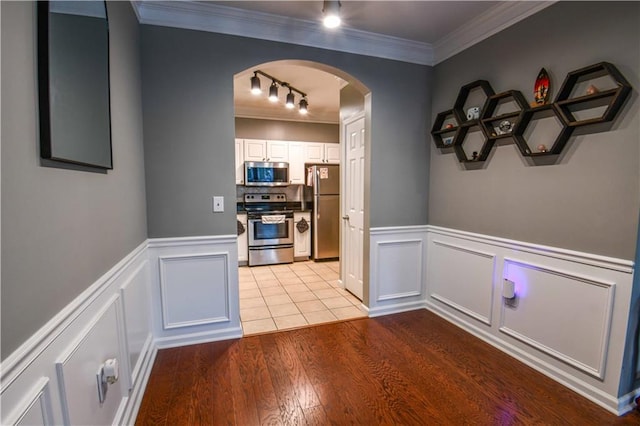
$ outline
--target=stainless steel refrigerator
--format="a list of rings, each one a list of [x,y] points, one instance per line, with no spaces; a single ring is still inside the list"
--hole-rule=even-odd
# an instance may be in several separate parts
[[[312,229],[313,259],[318,260],[339,258],[340,194],[340,174],[339,165],[325,164],[307,164],[307,185],[312,186],[313,200]]]

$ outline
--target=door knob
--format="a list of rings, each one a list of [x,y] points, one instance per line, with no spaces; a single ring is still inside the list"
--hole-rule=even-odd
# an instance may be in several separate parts
[[[349,215],[346,215],[342,217],[342,219],[347,220],[349,220]]]

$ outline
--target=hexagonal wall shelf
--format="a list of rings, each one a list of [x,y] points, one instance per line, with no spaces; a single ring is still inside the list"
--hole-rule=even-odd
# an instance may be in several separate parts
[[[495,93],[488,81],[484,80],[477,80],[461,87],[453,107],[453,111],[460,125],[468,124],[477,121],[485,103],[487,98],[495,94]],[[469,111],[464,111],[466,103],[472,91],[474,91],[478,89],[483,92],[484,98],[479,106],[478,104],[478,118],[469,118],[467,114]]]
[[[460,129],[452,109],[437,114],[435,121],[431,131],[436,147],[441,148],[447,148],[453,146],[454,141],[458,135]]]
[[[520,91],[512,90],[490,96],[486,102],[480,118],[480,122],[488,140],[494,140],[511,137],[520,125],[524,113],[529,107],[526,100]]]
[[[612,121],[615,117],[631,91],[631,87],[629,83],[614,65],[607,62],[602,62],[568,73],[560,89],[555,102],[561,117],[567,126],[575,127]],[[604,76],[609,76],[613,81],[613,87],[601,89],[591,85],[578,94],[578,85]],[[590,110],[596,115],[592,117],[582,118],[576,114]],[[598,115],[598,108],[605,107],[605,111]]]
[[[574,129],[573,127],[566,126],[558,114],[552,103],[531,108],[524,111],[518,127],[514,130],[513,137],[516,144],[522,155],[526,157],[553,156],[560,154],[566,144]],[[548,120],[553,118],[554,124],[553,128],[546,127],[547,132],[541,136],[535,129],[536,121]],[[534,127],[533,132],[525,136],[526,132],[530,127]]]

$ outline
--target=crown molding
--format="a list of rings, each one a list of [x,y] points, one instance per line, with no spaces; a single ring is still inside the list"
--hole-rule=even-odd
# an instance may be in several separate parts
[[[433,44],[434,50],[434,65],[441,62],[505,29],[555,3],[556,1],[544,0],[546,1],[509,1],[501,2],[466,24],[458,28]]]
[[[326,31],[319,22],[287,18],[271,14],[242,10],[214,4],[206,4],[189,1],[138,1],[131,2],[141,24],[147,24],[213,32],[300,45],[426,65],[433,63],[433,49],[429,44],[347,28],[342,28],[332,31]]]
[[[440,62],[555,3],[555,1],[508,1],[502,2],[433,44],[419,42],[347,28],[328,31],[318,22],[288,18],[276,15],[187,0],[174,1],[133,0],[131,2],[139,22],[145,24],[204,31],[281,42],[425,65],[435,65]]]

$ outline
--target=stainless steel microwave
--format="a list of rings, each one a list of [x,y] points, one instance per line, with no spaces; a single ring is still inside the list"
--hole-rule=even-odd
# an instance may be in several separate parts
[[[259,162],[247,161],[245,164],[245,186],[284,186],[289,185],[289,163],[285,162]]]

